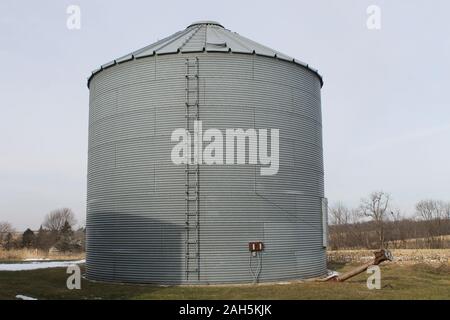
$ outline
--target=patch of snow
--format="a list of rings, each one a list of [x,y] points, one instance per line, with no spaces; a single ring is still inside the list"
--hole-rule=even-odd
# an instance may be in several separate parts
[[[41,262],[37,261],[24,263],[4,264],[0,264],[0,271],[21,271],[41,269],[49,268],[66,267],[75,264],[80,264],[85,263],[84,258],[83,260],[71,261],[61,261]]]
[[[30,297],[23,295],[16,295],[16,299],[27,300],[38,300],[38,299]]]
[[[51,260],[48,258],[26,258],[28,259],[23,259],[23,261],[42,261]]]
[[[330,279],[333,278],[339,277],[339,272],[332,270],[327,270],[327,274],[323,279],[324,281],[325,279],[325,281]]]

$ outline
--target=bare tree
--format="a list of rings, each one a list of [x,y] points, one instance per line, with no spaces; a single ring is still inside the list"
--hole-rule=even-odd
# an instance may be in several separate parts
[[[450,220],[450,202],[442,202],[442,207],[441,207],[443,218],[446,219]]]
[[[399,248],[406,245],[407,234],[402,226],[402,223],[405,219],[400,210],[401,209],[395,209],[391,210],[389,215],[391,220],[388,224],[385,232],[386,236],[385,237],[388,243],[390,242],[395,248]]]
[[[377,193],[364,200],[358,209],[347,209],[343,204],[339,203],[330,208],[329,242],[330,246],[333,250],[346,249],[357,249],[361,248],[374,249],[378,248],[381,244],[385,247],[412,249],[427,248],[450,248],[450,239],[444,236],[450,234],[450,220],[449,216],[450,206],[449,202],[433,200],[426,200],[419,202],[416,206],[416,219],[409,217],[398,208],[393,208],[388,196]]]
[[[427,239],[429,247],[442,247],[442,241],[441,237],[443,233],[443,227],[444,223],[447,218],[448,214],[448,203],[441,201],[429,199],[420,201],[416,205],[416,215],[422,220],[426,223],[427,233]]]
[[[54,232],[60,232],[63,228],[67,221],[71,228],[76,224],[76,219],[74,214],[72,210],[68,208],[60,208],[62,209],[57,209],[49,213],[46,217],[44,221],[43,226],[47,229]]]
[[[0,234],[1,234],[7,233],[14,232],[14,230],[12,226],[9,222],[0,222]]]
[[[329,222],[331,226],[329,229],[329,240],[331,247],[335,250],[342,248],[345,244],[346,232],[345,227],[349,222],[349,216],[350,212],[348,208],[344,206],[341,201],[330,208],[329,213]]]
[[[350,211],[343,203],[339,202],[333,206],[330,210],[330,224],[335,225],[341,225],[348,224],[350,219]]]
[[[382,191],[372,192],[369,197],[361,200],[360,210],[361,216],[369,218],[376,224],[376,232],[380,248],[384,248],[385,239],[385,235],[384,224],[388,214],[389,214],[388,207],[389,209],[390,195]]]
[[[416,213],[419,218],[425,221],[430,221],[435,219],[439,217],[441,215],[440,214],[437,201],[433,200],[421,200],[423,201],[419,201],[416,205]]]
[[[14,231],[13,227],[12,226],[9,222],[0,222],[0,245],[2,244],[5,238],[9,233],[13,233]]]
[[[369,244],[367,233],[361,223],[361,217],[358,210],[350,209],[341,203],[338,203],[330,209],[330,225],[329,232],[330,246],[333,250],[337,250],[345,248],[365,247]]]

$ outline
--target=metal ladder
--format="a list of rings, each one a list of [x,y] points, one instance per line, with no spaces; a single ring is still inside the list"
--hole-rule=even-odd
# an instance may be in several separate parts
[[[190,145],[185,149],[189,151],[185,169],[185,227],[186,231],[185,244],[185,269],[187,281],[195,279],[200,281],[200,253],[199,220],[200,202],[199,195],[200,191],[199,180],[199,150],[194,150],[194,161],[193,161],[191,152],[194,140],[199,137],[195,137],[195,122],[199,120],[199,92],[200,88],[199,81],[199,61],[197,56],[195,59],[186,59],[185,89],[186,93],[185,98],[185,106],[186,128],[190,135],[191,139]]]

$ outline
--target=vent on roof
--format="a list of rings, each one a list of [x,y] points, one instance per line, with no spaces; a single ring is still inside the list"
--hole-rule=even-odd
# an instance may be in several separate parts
[[[212,28],[208,26],[206,32],[206,38],[207,40],[206,45],[214,48],[227,48],[227,43],[223,40],[225,40],[223,36],[219,32],[216,28]]]
[[[226,42],[220,43],[213,43],[207,42],[207,44],[206,42],[207,46],[214,47],[226,48],[227,46]]]

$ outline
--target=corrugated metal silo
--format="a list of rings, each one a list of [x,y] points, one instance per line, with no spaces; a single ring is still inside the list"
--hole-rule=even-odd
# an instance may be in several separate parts
[[[87,278],[98,280],[147,283],[211,283],[252,282],[256,276],[261,282],[304,278],[322,275],[326,272],[326,201],[324,197],[321,110],[320,94],[322,79],[318,72],[307,65],[232,32],[215,22],[203,21],[191,25],[184,30],[144,48],[106,64],[92,74],[88,81],[90,93],[87,214]],[[279,169],[277,175],[260,175],[261,164],[215,165],[175,165],[171,159],[172,147],[171,134],[177,128],[190,128],[190,118],[202,121],[203,129],[216,128],[224,132],[228,128],[279,129]],[[252,257],[247,244],[261,241],[265,249]]]

